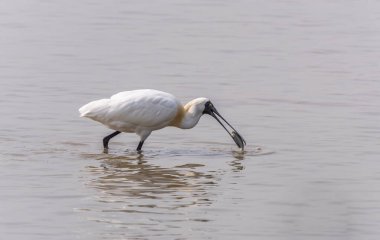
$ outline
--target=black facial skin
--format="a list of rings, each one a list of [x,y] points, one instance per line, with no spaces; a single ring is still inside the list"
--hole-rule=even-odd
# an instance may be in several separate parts
[[[213,106],[211,102],[212,101],[209,101],[205,103],[205,108],[202,114],[207,114],[211,115],[211,111],[213,110],[210,110],[214,107]]]
[[[203,114],[208,114],[215,118],[222,126],[228,133],[235,142],[239,148],[240,148],[244,149],[244,145],[246,145],[246,143],[243,137],[238,133],[236,129],[225,120],[219,113],[210,101],[209,101],[205,103],[205,108],[203,112]],[[233,129],[233,134],[229,132],[229,131],[223,124],[219,119],[218,117],[220,117],[227,125]],[[238,140],[236,139],[240,139],[240,141]]]

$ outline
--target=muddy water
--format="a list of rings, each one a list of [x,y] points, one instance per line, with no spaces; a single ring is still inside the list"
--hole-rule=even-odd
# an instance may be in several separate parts
[[[380,71],[380,4],[375,1],[230,1],[69,1],[34,1],[2,1],[0,11],[0,84],[0,142],[0,235],[5,239],[261,239],[377,239],[380,233],[379,107]],[[231,139],[212,118],[204,116],[196,128],[189,130],[170,128],[153,133],[146,143],[142,155],[134,152],[139,139],[130,133],[117,136],[111,141],[109,154],[102,153],[101,139],[111,131],[92,121],[78,118],[77,108],[91,100],[107,97],[119,91],[140,88],[152,88],[171,92],[184,102],[200,96],[209,97],[221,113],[242,133],[248,144],[245,154],[239,152]]]

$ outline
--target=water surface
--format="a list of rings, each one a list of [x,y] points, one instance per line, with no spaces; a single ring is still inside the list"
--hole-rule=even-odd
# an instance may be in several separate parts
[[[208,1],[65,1],[3,1],[0,10],[0,81],[1,85],[0,104],[0,159],[0,235],[5,239],[290,239],[377,239],[380,233],[380,166],[379,162],[380,82],[380,3],[376,1]],[[134,152],[139,139],[133,134],[123,134],[111,140],[109,154],[102,153],[101,139],[112,131],[92,121],[78,118],[77,108],[89,101],[110,96],[120,90],[152,88],[174,93],[183,103],[197,97],[209,97],[221,113],[242,133],[248,144],[245,154],[240,152],[225,132],[211,117],[203,117],[196,128],[189,130],[170,128],[155,132],[147,139],[142,155]]]

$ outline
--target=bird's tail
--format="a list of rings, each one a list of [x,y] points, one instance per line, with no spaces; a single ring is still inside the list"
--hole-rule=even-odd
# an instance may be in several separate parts
[[[106,115],[108,111],[109,107],[109,103],[110,99],[99,99],[101,100],[96,100],[89,103],[83,106],[79,109],[80,117],[86,117],[97,121],[101,121]]]

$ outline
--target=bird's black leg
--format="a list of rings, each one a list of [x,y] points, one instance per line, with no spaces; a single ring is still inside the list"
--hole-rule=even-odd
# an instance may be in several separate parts
[[[138,146],[136,150],[139,151],[141,151],[141,149],[143,145],[144,141],[140,141]]]
[[[117,135],[121,133],[120,131],[115,131],[115,132],[103,138],[103,143],[104,149],[108,149],[108,143],[110,139]]]

